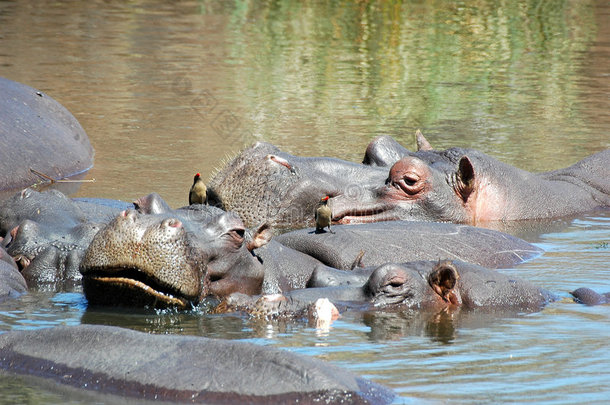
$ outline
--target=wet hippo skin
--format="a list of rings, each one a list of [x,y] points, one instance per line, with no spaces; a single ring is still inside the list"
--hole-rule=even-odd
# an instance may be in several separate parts
[[[247,343],[191,336],[155,335],[115,327],[94,325],[78,325],[7,333],[0,335],[0,369],[13,373],[41,377],[65,385],[98,392],[105,392],[124,397],[191,403],[302,403],[306,404],[323,403],[385,404],[392,401],[394,394],[384,387],[354,375],[337,367],[313,358],[299,356],[289,352]]]
[[[6,299],[15,298],[27,291],[27,285],[25,280],[19,271],[13,260],[4,249],[0,246],[0,301]]]
[[[325,157],[300,157],[283,152],[273,145],[260,142],[244,150],[209,180],[210,202],[238,213],[249,227],[266,221],[274,226],[296,228],[313,225],[314,211],[321,198],[328,196],[333,223],[346,224],[397,220],[450,222],[496,228],[506,222],[559,218],[610,206],[610,149],[603,150],[565,168],[543,173],[531,173],[509,165],[473,149],[459,148],[434,150],[421,134],[418,138],[419,151],[410,152],[388,137],[377,138],[367,149],[364,161],[371,164],[361,164]]]
[[[543,250],[523,240],[501,232],[458,224],[409,221],[386,221],[366,224],[342,225],[333,227],[334,233],[313,234],[310,229],[297,230],[277,236],[275,240],[286,246],[307,254],[319,260],[326,265],[340,269],[350,269],[356,259],[359,267],[379,265],[388,262],[404,262],[408,261],[448,259],[468,262],[491,268],[508,268],[540,255]]]
[[[584,304],[590,306],[608,304],[610,303],[610,292],[604,293],[598,293],[593,290],[589,288],[581,287],[571,292],[575,302]]]
[[[406,263],[390,263],[382,265],[370,271],[368,277],[362,273],[359,280],[351,275],[349,271],[335,271],[345,276],[335,275],[333,286],[300,289],[287,292],[280,296],[272,296],[262,300],[257,297],[251,297],[235,294],[228,297],[219,307],[231,310],[238,310],[259,316],[274,317],[298,317],[319,299],[325,298],[337,305],[342,304],[360,309],[439,310],[444,309],[451,310],[460,309],[469,310],[508,311],[539,311],[548,303],[557,299],[553,294],[526,281],[475,265],[457,261],[419,261]]]
[[[92,167],[94,151],[84,130],[71,113],[48,95],[23,84],[0,77],[0,190],[27,186],[40,181],[40,177],[32,173],[30,169],[36,170],[53,178],[58,179],[82,173]]]

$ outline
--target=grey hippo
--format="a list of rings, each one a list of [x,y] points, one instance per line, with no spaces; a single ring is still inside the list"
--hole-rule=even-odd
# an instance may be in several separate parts
[[[267,221],[275,226],[293,227],[312,226],[314,209],[321,197],[329,196],[333,223],[343,224],[395,220],[416,220],[450,222],[480,226],[515,221],[558,218],[610,206],[610,150],[601,151],[563,169],[542,173],[531,173],[508,165],[473,149],[457,148],[434,150],[423,136],[418,137],[419,150],[412,153],[389,137],[378,138],[369,145],[364,160],[367,164],[361,164],[323,157],[301,157],[282,152],[273,145],[260,142],[246,149],[212,177],[208,184],[209,201],[239,214],[248,225]]]
[[[0,301],[15,298],[27,291],[27,286],[26,281],[21,274],[13,260],[4,249],[0,247]]]
[[[93,164],[94,151],[84,130],[71,113],[47,94],[20,83],[0,77],[0,190],[17,188],[31,185],[42,179],[30,170],[35,170],[56,179],[77,175],[90,169]]]
[[[57,190],[40,192],[27,188],[0,203],[0,243],[16,261],[27,280],[36,283],[54,283],[80,279],[79,265],[85,250],[98,230],[124,209],[133,205],[107,200],[73,201]]]
[[[308,311],[317,300],[324,298],[339,306],[352,305],[359,309],[446,310],[527,311],[538,311],[556,298],[553,294],[528,282],[479,266],[463,262],[446,260],[444,261],[421,261],[405,263],[391,263],[385,264],[363,274],[355,275],[348,271],[343,271],[345,277],[335,277],[331,287],[318,287],[295,290],[279,295],[261,298],[234,294],[227,297],[220,305],[225,310],[240,310],[256,316],[264,316],[269,318],[297,316]]]
[[[388,389],[323,361],[294,354],[287,351],[241,342],[192,336],[156,335],[109,326],[81,325],[11,332],[0,335],[0,369],[32,378],[37,377],[90,394],[94,403],[101,393],[113,396],[104,396],[104,402],[116,403],[131,399],[177,403],[213,403],[218,404],[241,403],[261,404],[274,403],[293,403],[310,404],[323,403],[388,404],[396,395]]]
[[[585,287],[581,287],[571,292],[572,296],[574,297],[574,301],[590,306],[606,304],[610,304],[610,292],[604,293],[598,293],[591,289]]]

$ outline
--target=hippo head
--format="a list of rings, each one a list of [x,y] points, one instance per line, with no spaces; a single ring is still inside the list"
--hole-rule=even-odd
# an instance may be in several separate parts
[[[86,252],[80,267],[83,278],[83,286],[85,294],[90,304],[187,308],[191,304],[197,304],[207,293],[205,263],[192,230],[187,230],[179,219],[166,215],[143,215],[131,210],[122,212],[95,236]]]
[[[207,261],[208,271],[210,282],[210,294],[221,297],[236,292],[253,295],[260,293],[264,275],[264,267],[257,257],[253,253],[254,249],[261,247],[270,241],[272,235],[270,228],[265,223],[252,233],[246,229],[240,217],[232,212],[228,212],[214,218],[205,224],[199,236],[199,245]]]
[[[380,184],[370,189],[363,190],[354,198],[347,195],[341,195],[332,199],[333,221],[339,223],[358,223],[391,220],[408,220],[433,221],[476,224],[480,221],[493,221],[503,219],[508,207],[500,184],[506,180],[502,177],[521,178],[522,172],[474,150],[461,148],[452,148],[445,150],[434,150],[419,131],[417,137],[418,151],[412,152],[399,145],[392,138],[382,137],[372,141],[363,160],[377,166],[384,164],[389,168],[384,184]]]
[[[398,264],[387,264],[379,267],[373,272],[364,287],[365,292],[370,298],[373,305],[377,307],[397,306],[411,308],[432,308],[461,304],[461,299],[456,287],[459,276],[455,266],[448,260],[437,264],[431,272],[419,271],[416,265],[412,267]]]
[[[259,293],[264,274],[264,267],[250,251],[267,243],[271,235],[270,230],[264,225],[254,235],[246,230],[239,216],[233,213],[222,213],[203,223],[198,221],[199,216],[188,211],[182,212],[178,210],[163,214],[147,215],[131,210],[123,212],[98,233],[87,250],[80,268],[85,294],[90,304],[187,308],[198,303],[208,294],[223,296],[237,291],[249,294]]]
[[[295,187],[300,180],[294,167],[284,158],[279,156],[280,152],[278,148],[270,144],[258,142],[238,155],[213,177],[208,184],[208,204],[219,206],[238,213],[247,226],[257,225],[268,218],[274,218],[283,215],[286,194]],[[282,221],[278,218],[276,222]]]
[[[89,243],[100,228],[99,224],[94,221],[87,221],[85,213],[80,207],[59,191],[51,190],[40,192],[27,188],[15,194],[0,205],[0,240],[10,256],[14,258],[25,278],[30,282],[38,284],[73,282],[80,280],[79,264]]]
[[[423,220],[446,221],[460,223],[472,223],[468,202],[474,186],[474,169],[469,157],[463,156],[456,162],[449,162],[445,159],[438,159],[436,155],[431,154],[425,159],[421,156],[405,156],[391,166],[384,184],[369,190],[364,190],[355,199],[348,195],[336,196],[331,202],[333,221],[341,224],[372,222],[390,220]]]
[[[29,281],[37,283],[55,283],[61,281],[77,281],[81,279],[81,274],[79,270],[79,265],[84,255],[86,245],[100,229],[100,225],[93,223],[84,223],[78,224],[67,230],[48,227],[31,220],[24,220],[11,231],[11,238],[6,247],[7,251],[14,259],[24,277]]]
[[[383,168],[376,168],[332,158],[320,157],[300,157],[281,152],[276,146],[260,142],[245,150],[231,161],[211,179],[208,185],[209,203],[221,206],[225,209],[238,213],[247,226],[254,226],[266,222],[275,227],[295,228],[314,224],[314,211],[321,198],[328,196],[348,195],[354,200],[360,190],[371,189],[374,185],[382,183],[387,171]]]

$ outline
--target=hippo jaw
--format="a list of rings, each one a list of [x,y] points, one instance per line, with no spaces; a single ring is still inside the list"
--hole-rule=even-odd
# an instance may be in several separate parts
[[[189,297],[181,296],[181,292],[161,283],[145,274],[141,269],[133,268],[90,268],[87,276],[83,277],[83,288],[89,302],[94,305],[108,305],[107,295],[115,297],[112,305],[125,306],[141,306],[155,308],[171,308],[186,309],[195,305],[199,301],[199,297]]]

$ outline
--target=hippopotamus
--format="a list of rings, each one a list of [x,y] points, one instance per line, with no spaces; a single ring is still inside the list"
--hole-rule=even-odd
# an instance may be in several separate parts
[[[243,342],[192,336],[160,335],[144,333],[116,327],[96,325],[80,325],[3,333],[0,337],[0,368],[6,372],[26,376],[30,379],[34,376],[92,396],[106,395],[103,402],[122,402],[126,400],[142,400],[178,403],[303,403],[307,404],[322,403],[389,404],[396,395],[389,389],[328,363],[282,350]]]
[[[412,153],[387,137],[375,139],[367,149],[363,164],[322,157],[299,157],[284,153],[272,145],[259,142],[241,153],[216,174],[209,182],[209,202],[239,213],[247,225],[266,221],[276,226],[293,227],[312,226],[316,204],[325,196],[329,197],[333,223],[344,224],[396,220],[440,221],[491,227],[496,223],[536,219],[552,219],[610,206],[610,149],[599,152],[563,169],[535,174],[510,166],[473,149],[457,148],[435,151],[421,135],[418,140],[419,150]]]
[[[364,162],[390,169],[384,184],[360,195],[358,201],[347,195],[338,196],[333,201],[333,219],[340,223],[367,222],[372,220],[411,219],[446,221],[476,225],[483,223],[556,218],[590,211],[596,208],[610,206],[610,149],[601,151],[565,168],[543,173],[532,173],[510,166],[476,150],[463,148],[452,148],[445,150],[435,150],[419,132],[417,136],[418,152],[411,152],[385,136],[372,141],[365,155]]]
[[[93,164],[94,151],[84,130],[71,113],[47,94],[20,83],[0,77],[0,150],[0,190],[17,188],[31,185],[42,180],[39,176],[33,173],[32,169],[55,179],[59,179],[76,175],[89,170]]]
[[[27,285],[25,280],[19,271],[14,261],[2,247],[0,247],[0,301],[7,299],[15,298],[27,291]]]
[[[258,316],[275,317],[302,313],[320,298],[326,298],[336,305],[349,302],[361,309],[385,309],[392,308],[426,310],[439,310],[444,308],[463,309],[537,311],[556,298],[553,294],[528,282],[479,266],[463,262],[446,260],[444,261],[421,261],[405,263],[390,263],[379,266],[358,282],[346,272],[346,278],[329,287],[306,288],[287,292],[282,295],[262,300],[255,297],[246,297],[237,294],[230,296],[221,304],[223,308],[239,310]]]
[[[581,287],[571,292],[575,302],[584,304],[590,306],[606,304],[610,304],[610,292],[604,293],[598,293],[593,290],[589,288]]]
[[[378,169],[363,165],[332,158],[314,158],[294,156],[283,152],[273,145],[262,142],[258,142],[246,149],[221,169],[208,183],[208,203],[239,214],[246,226],[253,227],[265,222],[276,228],[295,228],[314,225],[314,212],[321,198],[328,196],[359,194],[360,190],[371,189],[384,181],[387,176],[387,170],[383,168]]]
[[[328,266],[314,255],[316,248],[300,251],[282,243],[290,240],[301,247],[314,246],[317,242],[307,243],[308,238],[333,237],[325,240],[330,248],[325,251],[325,262],[345,268],[379,265],[399,258],[405,261],[426,258],[462,258],[501,267],[506,267],[538,254],[540,250],[522,240],[494,231],[477,229],[459,229],[463,225],[447,224],[430,224],[429,228],[422,224],[411,233],[402,231],[403,237],[391,226],[386,232],[381,225],[375,230],[376,246],[358,240],[370,236],[370,224],[363,225],[366,229],[357,233],[359,226],[338,226],[334,234],[301,233],[292,238],[289,233],[275,241],[272,230],[265,224],[253,230],[247,229],[238,215],[232,212],[225,212],[205,221],[197,221],[177,210],[147,215],[131,210],[121,213],[94,237],[86,252],[80,267],[85,294],[90,304],[189,308],[208,295],[223,297],[235,292],[249,295],[278,293],[306,287],[316,268]],[[435,242],[431,242],[439,232],[450,232]],[[382,249],[381,245],[386,243],[394,248]],[[467,245],[481,247],[468,250]],[[421,255],[421,250],[433,252]]]
[[[93,200],[73,201],[57,190],[39,192],[28,188],[17,193],[0,205],[0,236],[7,251],[15,260],[25,278],[32,283],[78,281],[82,277],[78,269],[83,255],[94,235],[124,207],[120,202]]]

